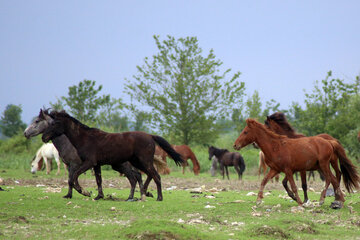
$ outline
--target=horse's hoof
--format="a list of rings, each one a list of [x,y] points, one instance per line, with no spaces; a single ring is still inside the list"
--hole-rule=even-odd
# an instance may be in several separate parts
[[[141,201],[146,201],[146,195],[144,193],[141,197]]]
[[[138,200],[134,198],[129,198],[125,201],[128,202],[136,202]]]
[[[324,204],[324,200],[320,200],[322,201],[319,201],[319,204],[320,206]]]
[[[163,201],[163,199],[162,198],[158,198],[157,201]]]
[[[153,194],[151,192],[147,192],[146,195],[148,197],[152,197],[153,199]]]
[[[330,208],[335,209],[341,209],[343,206],[343,202],[337,201],[335,201],[331,203]]]
[[[85,196],[90,197],[91,196],[91,192],[86,191],[82,191],[82,194]]]
[[[70,198],[71,200],[72,196],[73,195],[66,195],[64,196],[62,197],[64,198],[68,198],[66,199]]]
[[[261,200],[257,200],[256,203],[257,206],[259,206],[263,204],[263,201]]]
[[[105,197],[101,196],[98,196],[93,199],[96,200],[103,199]]]

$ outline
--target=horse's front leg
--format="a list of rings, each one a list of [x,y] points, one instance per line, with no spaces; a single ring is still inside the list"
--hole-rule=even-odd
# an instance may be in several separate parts
[[[296,198],[294,194],[289,188],[287,182],[288,184],[288,180],[286,176],[285,176],[282,182],[282,184],[286,191],[289,197],[291,197],[295,202],[296,200]]]
[[[302,187],[304,194],[304,202],[306,203],[308,201],[307,188],[306,172],[307,171],[301,171],[300,173],[302,185]]]
[[[221,162],[220,166],[220,170],[223,178],[224,180],[225,169],[224,171],[224,166]]]
[[[225,166],[226,174],[229,181],[229,177],[228,166]]]
[[[290,170],[286,170],[285,173],[288,180],[289,180],[292,191],[294,193],[296,200],[299,205],[302,205],[303,204],[299,196],[297,191],[297,187],[293,178],[293,172]],[[305,176],[306,178],[306,175]]]
[[[264,178],[261,183],[261,185],[258,193],[257,200],[257,204],[260,204],[262,199],[264,198],[263,195],[263,191],[265,186],[269,180],[273,178],[277,173],[278,175],[278,172],[277,171],[270,168],[270,170],[266,176]]]
[[[95,165],[93,169],[94,169],[96,181],[98,189],[98,193],[97,198],[96,196],[94,200],[98,200],[105,197],[104,196],[104,195],[102,187],[102,181],[101,170],[101,166],[99,165]]]
[[[43,161],[45,162],[46,168],[46,174],[50,174],[51,169],[50,166],[51,164],[50,159],[49,159],[45,157],[43,157]]]
[[[60,161],[57,157],[57,159],[55,159],[57,164],[57,171],[56,175],[59,175],[60,173],[60,168],[61,166]]]

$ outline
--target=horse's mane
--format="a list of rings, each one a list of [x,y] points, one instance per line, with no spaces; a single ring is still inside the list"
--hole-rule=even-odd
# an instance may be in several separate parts
[[[220,149],[212,146],[209,148],[213,148],[214,150],[214,155],[222,154],[226,152],[230,152],[226,149]]]
[[[256,125],[257,128],[260,128],[272,137],[278,139],[283,139],[288,137],[284,135],[280,135],[276,133],[265,127],[265,126],[254,119],[250,119],[250,118],[246,120],[247,124],[251,129],[252,126],[250,125]]]
[[[49,113],[49,115],[50,117],[55,118],[59,117],[64,118],[66,118],[70,120],[76,124],[77,125],[84,129],[88,130],[93,129],[97,129],[95,128],[91,128],[86,125],[82,123],[78,120],[75,118],[71,116],[64,110],[58,111],[54,110]]]
[[[280,112],[277,112],[269,116],[269,120],[270,119],[277,123],[280,127],[286,131],[290,132],[294,134],[296,133],[294,129],[288,122],[284,113]]]
[[[290,125],[286,118],[285,114],[281,112],[277,112],[267,117],[269,118],[269,119],[274,121],[277,124],[285,131],[289,134],[291,134],[287,136],[303,137],[305,136],[305,135],[297,133],[296,132],[294,128]]]

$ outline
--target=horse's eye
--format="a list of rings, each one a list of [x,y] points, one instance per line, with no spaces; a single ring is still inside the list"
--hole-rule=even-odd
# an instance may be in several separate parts
[[[246,131],[244,131],[245,136],[247,134],[249,133]]]

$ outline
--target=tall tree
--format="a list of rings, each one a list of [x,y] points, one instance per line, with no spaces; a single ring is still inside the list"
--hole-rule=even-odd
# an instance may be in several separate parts
[[[203,56],[196,37],[190,37],[175,39],[174,37],[168,36],[166,40],[160,41],[158,36],[154,36],[155,41],[159,52],[150,59],[146,57],[142,66],[137,66],[138,74],[133,76],[134,80],[126,85],[126,92],[135,100],[150,107],[151,120],[153,125],[165,133],[170,134],[178,141],[184,144],[188,144],[194,141],[201,143],[208,143],[217,133],[215,126],[216,120],[231,114],[232,109],[241,104],[244,88],[244,83],[239,81],[240,72],[235,73],[232,77],[228,77],[231,68],[221,72],[223,63],[215,57],[213,50],[208,53],[207,56]]]
[[[2,134],[8,137],[11,137],[15,135],[20,131],[24,130],[26,127],[26,125],[21,119],[22,108],[21,105],[8,104],[5,109],[2,115],[0,122],[0,126]]]
[[[255,90],[252,96],[247,100],[246,105],[246,111],[248,118],[259,118],[261,115],[261,102],[259,94],[257,90]]]
[[[320,82],[316,81],[314,88],[311,93],[305,93],[305,109],[295,103],[290,111],[298,116],[294,120],[295,127],[307,135],[315,135],[326,132],[332,135],[336,138],[340,138],[341,136],[340,131],[335,130],[334,126],[340,123],[339,122],[335,124],[328,124],[335,121],[340,116],[339,114],[342,109],[346,108],[352,95],[357,94],[359,87],[358,83],[356,82],[352,84],[346,84],[344,80],[332,78],[332,73],[330,70],[325,78]]]
[[[69,86],[68,96],[63,96],[54,103],[50,103],[53,109],[57,110],[66,109],[73,116],[79,120],[88,124],[95,125],[99,127],[103,127],[106,126],[109,130],[118,131],[128,130],[128,121],[127,117],[121,117],[121,111],[125,106],[121,99],[110,98],[110,95],[99,95],[102,89],[102,85],[96,86],[96,81],[86,79],[78,83],[78,85]]]

